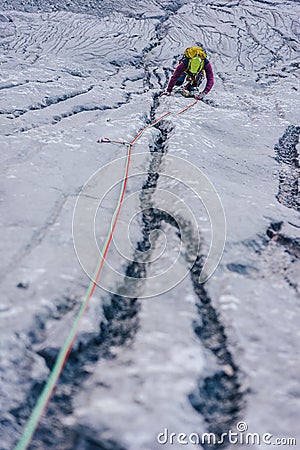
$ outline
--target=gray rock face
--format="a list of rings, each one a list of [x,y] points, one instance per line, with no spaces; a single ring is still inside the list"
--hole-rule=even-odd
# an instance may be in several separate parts
[[[86,206],[98,205],[92,220],[98,248],[103,248],[118,203],[120,183],[113,184],[112,162],[126,155],[127,145],[96,143],[101,138],[130,142],[144,127],[169,111],[173,112],[143,134],[133,148],[125,201],[104,269],[55,392],[29,447],[33,449],[83,450],[102,449],[147,450],[189,447],[215,448],[244,449],[246,434],[241,421],[250,433],[258,433],[252,448],[267,448],[278,439],[299,439],[299,253],[299,156],[298,3],[290,1],[198,2],[108,2],[28,2],[1,0],[0,4],[1,76],[0,89],[1,171],[1,262],[0,266],[1,418],[1,449],[12,449],[17,442],[83,302],[90,282],[74,252],[72,229],[73,210],[87,179],[92,193],[95,172],[100,171],[100,183],[110,186],[103,199],[91,197]],[[180,96],[160,97],[185,47],[202,42],[215,71],[215,86],[207,98],[183,114],[176,114],[191,102]],[[192,173],[189,181],[182,181],[189,162],[212,182],[223,205],[227,226],[226,246],[218,268],[204,285],[198,281],[213,238],[222,246],[222,227],[212,230],[211,203],[204,206],[196,192],[201,183]],[[85,216],[78,233],[87,256],[92,260],[93,254],[85,238]],[[211,433],[218,443],[201,443],[202,433]],[[239,431],[237,444],[223,434]],[[170,158],[182,158],[176,173]]]

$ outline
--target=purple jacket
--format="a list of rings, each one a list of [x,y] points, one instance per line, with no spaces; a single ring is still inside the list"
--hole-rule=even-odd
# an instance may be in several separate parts
[[[206,79],[206,85],[204,89],[204,93],[207,94],[212,88],[214,84],[214,76],[212,67],[209,61],[205,59],[204,71],[205,69]],[[167,91],[171,93],[171,92],[177,81],[179,77],[183,75],[186,69],[186,67],[183,61],[181,62],[180,62],[173,74],[169,82],[167,89]]]

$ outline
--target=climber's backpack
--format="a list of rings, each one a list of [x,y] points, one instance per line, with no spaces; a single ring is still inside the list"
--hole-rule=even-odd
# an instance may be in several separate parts
[[[184,52],[184,58],[188,58],[188,65],[186,71],[187,74],[193,76],[191,77],[195,77],[198,73],[204,69],[205,60],[207,56],[203,48],[197,46],[193,46],[193,47],[186,48]]]

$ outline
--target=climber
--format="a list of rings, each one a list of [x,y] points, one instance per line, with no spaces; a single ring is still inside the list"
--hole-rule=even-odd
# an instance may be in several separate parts
[[[203,99],[209,92],[212,88],[214,83],[214,76],[212,67],[203,48],[198,46],[194,46],[186,49],[182,58],[179,63],[170,80],[166,91],[162,92],[159,96],[166,95],[170,95],[175,85],[178,86],[182,86],[181,93],[187,97],[193,97],[199,100]],[[198,92],[198,88],[204,77],[204,72],[206,77],[206,84],[204,89],[202,92]]]

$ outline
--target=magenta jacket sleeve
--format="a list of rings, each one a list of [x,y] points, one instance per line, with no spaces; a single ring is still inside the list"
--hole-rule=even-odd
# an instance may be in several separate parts
[[[173,74],[169,82],[167,89],[167,91],[171,93],[172,90],[176,83],[176,82],[181,75],[183,75],[184,72],[186,68],[184,63],[182,62],[180,62]]]
[[[209,61],[207,63],[204,68],[205,69],[206,79],[206,85],[204,89],[205,94],[208,94],[212,88],[214,84],[214,75],[212,67]]]

